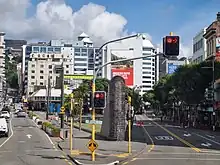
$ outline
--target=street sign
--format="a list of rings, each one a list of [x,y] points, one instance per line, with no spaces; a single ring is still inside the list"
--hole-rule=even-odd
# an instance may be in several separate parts
[[[65,107],[61,107],[60,111],[61,109],[61,112],[63,112],[65,111]]]
[[[98,144],[93,140],[91,139],[88,143],[88,149],[92,152],[93,152],[98,148]]]

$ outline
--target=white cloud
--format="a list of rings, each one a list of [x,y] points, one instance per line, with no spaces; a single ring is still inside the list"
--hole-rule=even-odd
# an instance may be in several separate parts
[[[30,0],[0,0],[0,30],[6,32],[7,37],[19,38],[23,38],[29,40],[38,40],[63,39],[73,39],[81,33],[84,32],[88,34],[94,41],[100,43],[108,40],[117,38],[128,34],[124,28],[128,21],[124,17],[119,14],[107,12],[105,7],[96,4],[90,3],[86,5],[82,6],[82,8],[74,12],[72,8],[66,4],[64,0],[52,0],[42,1],[36,5],[36,13],[31,17],[27,17],[27,12],[31,5]]]

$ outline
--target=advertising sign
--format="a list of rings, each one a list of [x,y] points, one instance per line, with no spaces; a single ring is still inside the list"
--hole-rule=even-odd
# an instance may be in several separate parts
[[[216,38],[216,60],[219,61],[220,61],[220,37]]]
[[[172,63],[168,63],[168,74],[170,74],[174,73],[178,66],[179,65],[176,65]]]
[[[134,78],[133,72],[133,68],[112,68],[112,77],[117,76],[121,76],[125,81],[126,86],[133,86],[133,76]]]

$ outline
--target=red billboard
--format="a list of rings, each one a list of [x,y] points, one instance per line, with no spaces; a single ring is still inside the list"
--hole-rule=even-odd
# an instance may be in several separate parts
[[[112,68],[112,77],[117,76],[121,76],[125,81],[126,86],[133,86],[133,76],[134,78],[133,73],[133,68]]]

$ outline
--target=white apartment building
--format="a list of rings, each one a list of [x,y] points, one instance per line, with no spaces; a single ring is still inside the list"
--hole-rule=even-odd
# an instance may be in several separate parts
[[[5,85],[3,85],[5,81],[5,43],[4,38],[5,34],[4,32],[0,32],[0,94],[3,90],[3,86]]]
[[[138,37],[132,38],[109,44],[106,47],[106,53],[105,57],[104,62],[108,62],[111,61],[111,54],[115,55],[119,57],[123,57],[127,58],[145,56],[149,55],[153,55],[157,52],[156,51],[153,45],[150,40],[146,39],[143,35]],[[157,57],[147,57],[142,59],[136,60],[133,63],[133,73],[134,71],[133,80],[133,87],[141,87],[140,94],[144,94],[146,91],[151,90],[156,81],[157,78],[155,74],[155,70],[159,70],[160,69],[156,68],[155,63]],[[112,77],[111,69],[111,65],[107,65],[103,70],[103,76],[109,79],[113,78]],[[156,66],[159,67],[159,65]]]
[[[18,79],[19,93],[20,94],[22,94],[22,63],[18,63],[20,64],[17,64],[17,71]],[[21,96],[22,96],[23,95],[21,95]]]
[[[206,28],[203,28],[199,33],[198,32],[194,38],[193,36],[193,50],[192,63],[199,63],[203,61],[207,58],[206,42],[206,40],[203,36],[206,32]]]
[[[51,40],[49,44],[45,43],[40,43],[23,46],[23,55],[22,70],[24,74],[24,83],[25,96],[28,97],[34,92],[42,87],[43,88],[47,87],[48,81],[48,75],[52,78],[50,80],[52,87],[55,86],[56,79],[60,74],[56,72],[56,68],[60,66],[63,61],[64,65],[64,74],[69,75],[67,74],[73,75],[71,74],[83,75],[81,74],[88,75],[92,75],[94,67],[94,62],[96,67],[102,64],[102,54],[97,55],[98,48],[93,48],[93,43],[90,39],[89,36],[83,33],[78,37],[78,41],[70,40]],[[81,81],[76,79],[74,82],[75,88]]]

